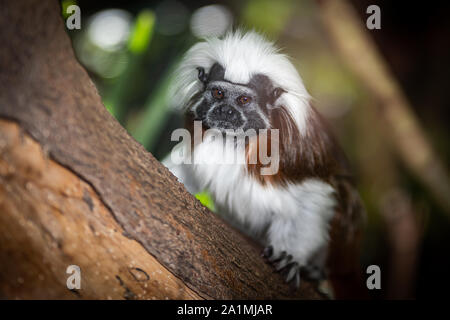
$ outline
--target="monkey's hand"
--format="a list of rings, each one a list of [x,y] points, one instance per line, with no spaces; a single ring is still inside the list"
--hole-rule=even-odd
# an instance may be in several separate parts
[[[316,281],[320,281],[325,279],[325,274],[324,267],[319,261],[313,260],[305,265],[300,262],[295,260],[291,254],[289,254],[285,251],[283,251],[279,254],[275,254],[274,248],[270,245],[263,249],[262,255],[270,264],[274,266],[275,270],[279,272],[285,276],[286,282],[292,284],[295,288],[299,288],[300,284],[300,279],[304,277],[309,280]]]
[[[279,254],[274,254],[274,248],[270,245],[264,249],[262,254],[265,259],[274,266],[277,271],[280,272],[286,276],[286,282],[291,283],[298,289],[300,285],[300,267],[299,263],[293,260],[293,256],[289,254],[285,251],[283,251]]]

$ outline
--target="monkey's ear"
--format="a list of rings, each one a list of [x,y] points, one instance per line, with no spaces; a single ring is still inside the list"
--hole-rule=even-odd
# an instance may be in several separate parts
[[[197,67],[198,73],[198,77],[201,82],[205,84],[207,80],[208,76],[206,73],[204,68],[202,67]]]
[[[277,100],[281,95],[283,93],[287,91],[282,88],[278,87],[274,89],[272,93],[273,102]]]
[[[270,97],[270,101],[273,105],[277,99],[285,92],[287,92],[287,91],[280,87],[277,87],[271,92]]]

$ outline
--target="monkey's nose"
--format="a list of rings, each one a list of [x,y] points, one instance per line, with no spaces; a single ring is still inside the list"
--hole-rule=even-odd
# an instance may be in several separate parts
[[[227,105],[223,105],[219,106],[213,111],[216,115],[218,118],[227,119],[233,119],[237,117],[239,115],[238,114],[234,107]]]
[[[229,106],[220,106],[219,108],[219,112],[222,113],[226,114],[231,115],[235,112],[234,108],[233,108]]]

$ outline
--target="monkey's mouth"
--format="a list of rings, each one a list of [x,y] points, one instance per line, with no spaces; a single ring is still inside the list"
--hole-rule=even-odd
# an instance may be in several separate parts
[[[233,122],[225,120],[221,120],[207,119],[206,123],[208,128],[216,129],[221,130],[236,130],[242,127],[240,126],[236,126]]]
[[[230,130],[230,129],[234,130],[241,129],[245,123],[242,115],[240,111],[236,110],[233,106],[221,105],[213,108],[206,115],[204,123],[207,127],[222,130]]]

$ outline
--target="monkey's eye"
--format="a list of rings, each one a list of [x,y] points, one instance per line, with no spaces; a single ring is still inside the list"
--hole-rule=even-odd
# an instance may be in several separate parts
[[[212,92],[212,96],[216,99],[220,100],[223,99],[224,95],[224,92],[221,90],[217,88],[214,88],[210,91]]]
[[[250,97],[246,96],[241,96],[237,98],[237,103],[242,106],[248,105],[251,101],[252,99]]]

